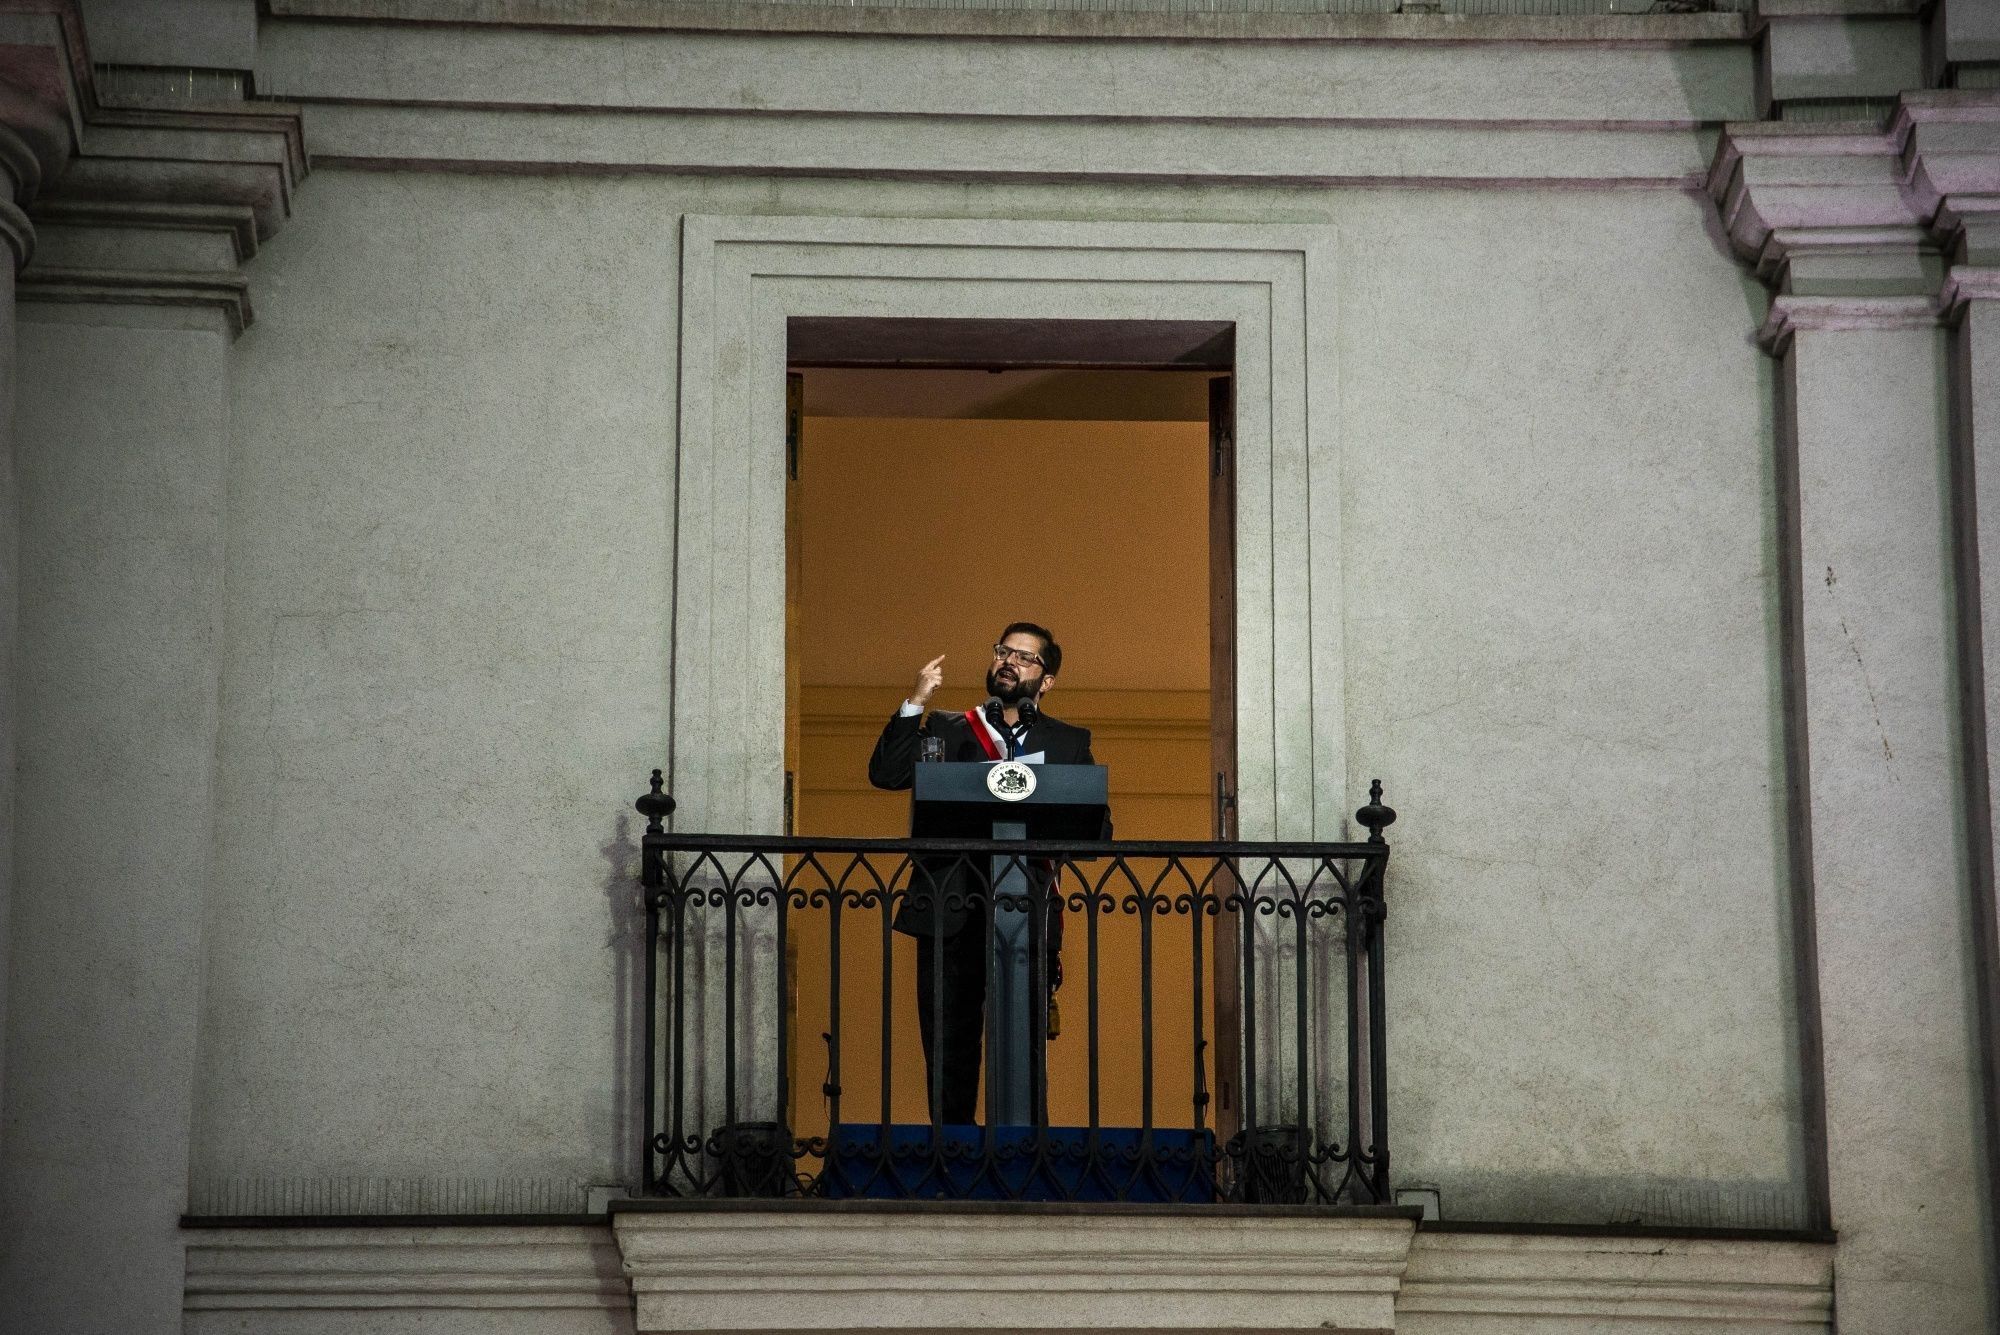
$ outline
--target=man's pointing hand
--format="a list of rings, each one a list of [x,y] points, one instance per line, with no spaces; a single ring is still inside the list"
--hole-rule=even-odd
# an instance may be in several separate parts
[[[914,690],[909,697],[909,702],[920,709],[925,707],[929,699],[942,683],[943,677],[941,666],[945,656],[941,654],[921,668],[918,674]]]

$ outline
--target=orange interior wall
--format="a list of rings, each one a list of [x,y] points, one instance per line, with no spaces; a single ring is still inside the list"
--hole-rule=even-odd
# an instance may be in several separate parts
[[[1120,839],[1210,837],[1206,424],[1199,422],[808,418],[798,503],[801,722],[795,821],[800,834],[895,837],[908,834],[908,795],[869,788],[864,769],[876,737],[926,660],[944,652],[946,681],[932,707],[964,709],[981,701],[989,648],[1003,624],[1019,618],[1048,624],[1064,645],[1066,666],[1046,701],[1050,714],[1093,729],[1095,757],[1109,768],[1113,814]],[[1099,1055],[1104,1125],[1140,1122],[1140,936],[1137,916],[1121,911],[1100,919]],[[842,1121],[872,1121],[880,1114],[881,912],[848,909],[842,922]],[[1190,1126],[1193,1084],[1191,939],[1185,915],[1154,919],[1154,1124]],[[793,1128],[803,1136],[823,1132],[829,1020],[829,923],[823,911],[793,916]],[[1061,1034],[1050,1046],[1051,1119],[1059,1126],[1087,1121],[1086,924],[1073,913],[1067,924]],[[927,1121],[914,1001],[915,942],[892,936],[891,1119]]]

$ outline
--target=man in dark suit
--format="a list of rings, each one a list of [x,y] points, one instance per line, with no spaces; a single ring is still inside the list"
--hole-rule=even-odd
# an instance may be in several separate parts
[[[944,760],[974,762],[1021,758],[1053,764],[1093,764],[1090,732],[1040,713],[1040,702],[1055,683],[1063,650],[1047,628],[1019,621],[1008,626],[997,643],[984,681],[990,698],[983,708],[957,713],[928,711],[927,704],[943,681],[942,655],[921,668],[912,693],[884,728],[869,762],[869,779],[877,788],[911,789],[921,740],[927,736],[941,740]],[[984,868],[960,862],[919,866],[894,922],[895,929],[917,938],[918,1015],[928,1073],[936,1052],[942,1063],[941,1120],[947,1124],[971,1124],[976,1110],[985,1017],[987,932],[984,898],[988,879]],[[1060,980],[1061,905],[1052,895],[1048,915],[1050,991]],[[938,1034],[937,979],[942,978],[942,1035]]]

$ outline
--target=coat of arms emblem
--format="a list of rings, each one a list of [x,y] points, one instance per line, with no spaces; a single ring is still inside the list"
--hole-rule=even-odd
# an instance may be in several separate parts
[[[1032,768],[1017,761],[1006,761],[991,766],[986,776],[986,785],[992,795],[1003,801],[1020,801],[1031,795],[1035,789],[1037,781]]]

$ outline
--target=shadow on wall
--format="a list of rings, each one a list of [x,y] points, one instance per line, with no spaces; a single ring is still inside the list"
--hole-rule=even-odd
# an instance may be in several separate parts
[[[614,1179],[636,1189],[643,1175],[638,1145],[639,1093],[632,1076],[641,1069],[644,1057],[643,988],[645,953],[649,946],[640,877],[639,847],[632,835],[630,814],[620,812],[611,839],[598,850],[607,863],[602,887],[607,903],[610,930],[604,944],[613,954],[613,1046],[615,1061],[612,1091],[613,1124],[611,1129]]]

